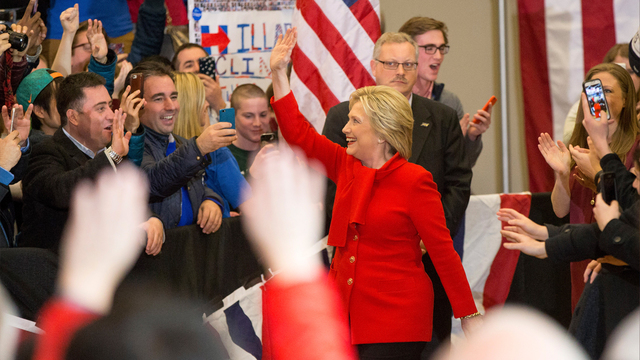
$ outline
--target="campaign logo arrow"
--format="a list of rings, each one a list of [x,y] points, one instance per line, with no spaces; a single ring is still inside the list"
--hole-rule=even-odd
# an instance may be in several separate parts
[[[225,32],[222,27],[218,26],[218,33],[202,33],[202,46],[205,48],[216,46],[218,47],[218,53],[224,53],[227,47],[230,42],[230,40]]]

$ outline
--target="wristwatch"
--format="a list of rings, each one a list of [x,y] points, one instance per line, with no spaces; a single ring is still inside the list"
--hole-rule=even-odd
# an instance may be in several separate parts
[[[111,146],[107,148],[106,147],[105,151],[108,156],[113,160],[116,165],[120,164],[122,162],[123,158],[123,157],[118,154],[114,151],[113,151]]]

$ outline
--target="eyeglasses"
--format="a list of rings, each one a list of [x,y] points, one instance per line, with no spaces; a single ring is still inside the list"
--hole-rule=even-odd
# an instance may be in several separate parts
[[[450,48],[450,46],[446,45],[442,45],[438,47],[432,44],[427,44],[429,45],[421,45],[423,46],[418,45],[419,48],[423,48],[424,49],[426,54],[432,55],[436,53],[438,49],[442,55],[444,55],[448,53]]]
[[[394,70],[398,69],[399,65],[403,65],[402,66],[405,71],[412,71],[416,69],[418,64],[417,62],[407,62],[403,63],[395,62],[383,61],[376,59],[374,60],[380,62],[383,66],[384,69],[389,70]]]
[[[78,47],[82,47],[82,49],[88,52],[91,52],[91,44],[87,42],[88,43],[84,43],[76,45],[72,47],[72,50],[78,48]]]

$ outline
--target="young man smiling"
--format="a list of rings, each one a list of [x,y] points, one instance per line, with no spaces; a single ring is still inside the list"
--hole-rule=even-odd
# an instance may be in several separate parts
[[[205,167],[211,163],[209,153],[229,144],[236,139],[235,130],[229,129],[230,123],[218,123],[208,127],[200,136],[188,140],[172,133],[180,106],[177,100],[177,93],[171,71],[167,66],[154,62],[145,62],[135,67],[129,74],[142,73],[144,81],[142,95],[145,102],[144,107],[140,111],[140,121],[146,129],[144,152],[141,167],[147,173],[150,184],[150,201],[152,210],[157,214],[168,229],[197,223],[206,234],[217,231],[221,224],[222,216],[222,200],[220,196],[207,187],[203,179]]]
[[[252,165],[255,155],[260,149],[260,138],[263,133],[269,132],[269,120],[270,122],[268,103],[265,92],[260,88],[253,84],[245,84],[237,87],[232,94],[231,99],[231,107],[235,109],[235,118],[237,133],[237,139],[229,147],[239,165],[242,174],[247,176],[247,171]]]
[[[471,120],[469,113],[465,113],[461,102],[458,96],[446,89],[444,84],[436,82],[440,68],[449,49],[446,26],[443,22],[427,17],[412,17],[400,28],[399,32],[405,33],[412,37],[420,49],[418,57],[417,80],[413,86],[413,93],[442,103],[456,110],[462,131],[465,136],[465,148],[471,167],[474,166],[482,150],[482,144],[481,135],[488,130],[491,123],[491,105],[487,111],[478,110]]]

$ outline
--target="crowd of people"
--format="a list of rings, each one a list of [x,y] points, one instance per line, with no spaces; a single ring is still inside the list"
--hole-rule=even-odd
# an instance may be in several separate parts
[[[482,135],[492,124],[492,105],[466,114],[458,97],[436,80],[450,46],[446,24],[428,17],[412,17],[396,32],[386,32],[376,41],[370,65],[376,85],[358,89],[328,112],[324,128],[316,130],[300,112],[288,79],[292,51],[298,39],[295,27],[279,38],[271,53],[272,84],[266,91],[251,83],[236,87],[227,103],[222,96],[219,77],[201,72],[199,59],[209,56],[202,46],[188,42],[174,49],[172,58],[161,55],[167,13],[162,0],[145,0],[137,9],[137,26],[119,22],[120,12],[105,16],[87,2],[51,6],[45,19],[31,1],[11,30],[28,41],[24,50],[10,42],[6,26],[0,25],[0,69],[3,136],[0,140],[0,280],[24,317],[33,319],[43,331],[18,358],[55,359],[226,358],[224,346],[206,331],[196,305],[144,286],[116,290],[139,256],[160,256],[168,230],[195,225],[205,234],[217,233],[225,218],[240,217],[265,266],[282,272],[267,283],[263,298],[265,346],[276,359],[420,359],[435,355],[438,347],[451,343],[451,316],[461,319],[462,329],[472,339],[486,329],[452,240],[461,227],[471,191],[472,169],[482,150]],[[613,329],[638,307],[640,237],[639,188],[640,91],[640,31],[635,42],[614,47],[603,63],[588,71],[585,80],[601,80],[610,113],[591,113],[584,93],[576,106],[570,140],[554,142],[549,134],[540,134],[540,150],[556,175],[551,201],[557,217],[571,216],[570,226],[540,226],[512,209],[501,209],[497,217],[504,222],[505,247],[534,256],[575,264],[573,283],[575,313],[570,331],[591,358],[599,358]],[[56,270],[56,294],[34,303],[20,289],[20,273],[2,264],[4,255],[45,258]],[[309,247],[326,234],[334,253],[327,271],[319,256],[308,256]],[[599,193],[604,176],[615,177],[617,199],[607,204]],[[285,2],[251,1],[229,2],[211,1],[203,5],[262,6]],[[566,358],[582,359],[587,356],[565,339]],[[217,116],[223,109],[234,109],[233,125]],[[530,329],[557,329],[531,319]],[[504,324],[496,320],[485,325],[499,332]],[[469,341],[470,354],[482,344]]]

